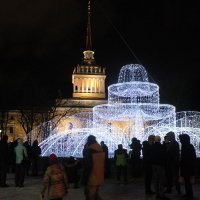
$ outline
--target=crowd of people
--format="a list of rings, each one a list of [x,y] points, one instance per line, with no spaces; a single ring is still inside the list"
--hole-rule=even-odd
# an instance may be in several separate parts
[[[169,132],[165,137],[162,145],[160,136],[156,136],[152,135],[149,136],[148,141],[144,141],[142,150],[143,152],[143,156],[145,176],[145,190],[147,194],[152,194],[151,185],[152,180],[154,180],[154,186],[155,192],[157,197],[161,199],[168,199],[164,194],[172,192],[172,187],[174,186],[178,194],[181,194],[180,185],[180,181],[179,179],[181,176],[184,181],[185,187],[185,194],[183,197],[187,199],[193,199],[193,192],[191,179],[195,174],[195,168],[196,154],[195,149],[191,143],[190,145],[190,139],[189,135],[185,134],[179,135],[179,139],[181,144],[181,149],[178,143],[175,138],[175,134],[173,132]]]
[[[128,184],[128,165],[131,166],[131,171],[130,175],[135,178],[141,175],[143,168],[144,174],[144,182],[145,194],[150,195],[155,195],[156,199],[165,200],[170,199],[165,195],[172,192],[173,187],[179,195],[182,193],[180,185],[180,179],[184,180],[185,189],[185,193],[182,197],[186,200],[193,200],[193,190],[192,186],[195,173],[195,167],[196,155],[194,147],[190,142],[190,137],[186,134],[179,135],[179,139],[181,144],[181,148],[177,142],[173,131],[166,134],[163,144],[161,142],[161,138],[157,135],[150,135],[147,141],[145,141],[141,144],[137,138],[133,138],[130,147],[131,151],[129,152],[125,149],[124,149],[122,144],[119,144],[117,149],[114,152],[114,162],[116,169],[116,178],[118,184]],[[90,135],[88,138],[83,150],[82,171],[81,177],[74,179],[76,184],[80,180],[81,184],[84,185],[85,200],[101,200],[99,189],[103,183],[105,177],[110,177],[110,163],[108,157],[109,150],[103,140],[99,145],[94,135]],[[41,193],[41,197],[44,197],[44,192],[47,187],[47,176],[50,190],[49,197],[52,200],[61,200],[67,194],[69,185],[71,178],[71,173],[66,173],[67,171],[59,167],[61,174],[65,173],[67,175],[60,175],[60,181],[58,181],[58,185],[62,182],[63,186],[57,188],[65,188],[55,197],[51,197],[51,190],[53,191],[56,184],[52,184],[54,174],[52,171],[52,178],[49,174],[49,167],[45,174],[43,189]],[[75,166],[77,170],[77,161],[70,157],[71,162],[67,163],[67,168]],[[57,165],[59,165],[58,158],[57,160]],[[50,164],[51,162],[51,154],[50,159]],[[122,176],[124,180],[121,180]],[[67,179],[67,181],[63,180]]]
[[[123,183],[127,185],[127,169],[129,162],[131,166],[131,173],[132,177],[139,177],[143,169],[144,173],[144,178],[145,194],[150,195],[154,195],[155,193],[157,199],[161,199],[165,200],[170,199],[165,195],[172,192],[172,188],[174,187],[177,193],[181,195],[181,188],[180,186],[181,182],[184,182],[185,188],[185,193],[182,197],[189,200],[193,198],[193,192],[192,185],[194,181],[195,171],[196,154],[194,146],[190,143],[190,139],[189,135],[185,134],[179,135],[179,140],[181,144],[181,148],[176,140],[174,132],[168,132],[164,138],[164,142],[162,144],[160,135],[149,135],[148,140],[141,143],[137,138],[133,138],[130,146],[131,150],[128,154],[127,149],[123,148],[122,144],[118,144],[118,149],[114,153],[114,158],[116,166],[117,182],[121,184],[121,175],[123,175]],[[142,159],[140,158],[142,153]]]
[[[24,187],[24,179],[25,175],[29,175],[29,171],[31,170],[31,175],[33,176],[37,176],[38,174],[38,160],[41,153],[41,149],[38,145],[38,141],[36,139],[33,143],[32,146],[28,144],[28,142],[23,143],[23,139],[19,138],[13,142],[8,143],[8,136],[4,135],[0,142],[0,150],[1,154],[0,159],[0,187],[9,187],[9,186],[6,182],[8,172],[12,172],[15,173],[15,186],[18,187]]]
[[[146,195],[155,195],[156,199],[164,200],[168,200],[167,193],[171,193],[175,191],[182,196],[184,200],[193,200],[193,184],[195,173],[196,154],[195,149],[191,143],[189,135],[185,134],[179,135],[179,142],[177,141],[173,132],[168,132],[162,141],[160,135],[149,135],[148,140],[141,143],[137,138],[132,138],[130,146],[130,151],[124,148],[122,144],[118,144],[118,148],[114,152],[114,159],[109,159],[109,150],[106,144],[102,141],[98,143],[95,136],[91,135],[88,137],[83,150],[83,159],[80,160],[73,157],[68,158],[66,163],[60,162],[57,156],[54,154],[49,155],[49,165],[45,171],[43,181],[42,189],[40,195],[43,200],[47,189],[49,200],[61,200],[68,192],[69,185],[72,183],[74,188],[79,188],[81,183],[84,187],[85,200],[101,200],[99,189],[104,182],[104,178],[109,178],[111,175],[111,161],[113,161],[116,171],[115,175],[117,184],[128,184],[130,177],[135,178],[140,177],[144,172],[144,187]],[[6,183],[6,175],[9,163],[8,157],[14,158],[15,184],[16,187],[23,187],[25,174],[28,175],[31,167],[33,177],[38,175],[38,160],[41,150],[36,139],[30,147],[27,142],[23,143],[21,139],[16,140],[15,145],[7,144],[7,136],[4,136],[0,142],[0,152],[4,152],[0,158],[0,187],[9,187]],[[185,193],[183,196],[180,185],[184,181]]]

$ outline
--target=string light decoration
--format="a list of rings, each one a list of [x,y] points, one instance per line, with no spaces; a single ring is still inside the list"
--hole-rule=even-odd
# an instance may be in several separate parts
[[[141,141],[147,140],[148,136],[152,134],[159,135],[163,139],[167,132],[172,131],[176,134],[177,140],[179,134],[187,133],[191,137],[191,142],[194,146],[198,155],[200,155],[200,112],[190,111],[185,111],[176,113],[176,109],[173,105],[165,104],[160,104],[159,89],[159,85],[149,82],[147,73],[144,67],[138,64],[130,64],[122,67],[119,74],[118,83],[108,86],[108,104],[98,105],[94,107],[92,113],[78,113],[69,117],[63,118],[55,129],[51,131],[50,135],[47,138],[39,139],[41,141],[40,146],[42,150],[42,156],[47,156],[53,152],[59,156],[66,157],[73,156],[78,157],[82,157],[82,152],[88,135],[92,134],[96,136],[98,142],[103,141],[108,145],[109,151],[109,156],[113,158],[113,153],[119,143],[129,150],[130,141],[134,136]],[[36,137],[37,130],[33,130],[28,137]]]
[[[118,78],[118,83],[133,82],[149,82],[148,77],[148,75],[145,68],[142,65],[138,64],[128,64],[130,65],[126,65],[121,68]]]
[[[108,103],[159,103],[159,89],[158,85],[152,83],[146,82],[128,82],[124,83],[120,83],[112,85],[108,87]]]
[[[121,134],[127,136],[120,141],[124,147],[129,149],[129,145],[132,138],[135,137],[140,140],[143,141],[151,130],[155,127],[160,127],[158,128],[162,135],[165,134],[160,130],[165,130],[166,135],[166,130],[170,130],[175,128],[175,123],[176,115],[174,106],[166,104],[160,104],[159,93],[159,87],[157,84],[151,83],[148,80],[147,72],[143,66],[138,64],[131,64],[129,65],[123,66],[120,72],[118,80],[119,83],[112,85],[108,87],[108,104],[95,106],[93,109],[93,118],[94,124],[97,128],[101,128],[106,127],[110,124],[110,134]],[[117,147],[116,145],[112,145],[111,150],[111,154]]]

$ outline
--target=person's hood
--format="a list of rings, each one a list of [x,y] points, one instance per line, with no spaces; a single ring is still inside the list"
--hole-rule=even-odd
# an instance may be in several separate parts
[[[182,145],[189,144],[190,144],[190,136],[186,134],[183,134],[179,135],[179,138]]]
[[[168,131],[167,136],[170,141],[174,141],[175,139],[175,133],[173,132],[169,132]]]

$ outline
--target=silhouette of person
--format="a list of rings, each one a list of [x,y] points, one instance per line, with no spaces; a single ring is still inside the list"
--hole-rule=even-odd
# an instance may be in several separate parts
[[[101,199],[100,195],[99,194],[99,189],[102,184],[103,184],[104,180],[104,169],[105,157],[105,153],[100,145],[100,144],[97,143],[96,138],[95,136],[91,135],[87,137],[87,147],[85,151],[85,156],[83,164],[83,168],[82,183],[85,187],[84,193],[87,200]]]
[[[6,184],[6,180],[7,174],[9,163],[9,150],[7,140],[8,140],[8,136],[6,135],[5,134],[0,142],[0,153],[1,151],[0,160],[0,186],[3,187],[8,187],[10,186]]]
[[[38,145],[38,141],[36,140],[35,140],[32,145],[31,150],[31,155],[32,171],[32,176],[37,176],[38,174],[38,163],[39,157],[41,153],[41,149]]]
[[[118,147],[119,148],[114,151],[114,157],[117,173],[117,179],[118,183],[121,183],[121,174],[123,174],[124,183],[126,184],[127,182],[127,160],[128,156],[127,149],[124,149],[122,144],[119,144]]]
[[[72,156],[71,155],[67,161],[66,165],[66,169],[68,180],[69,183],[73,183],[74,184],[74,188],[78,188],[79,187],[79,183],[80,177],[78,173],[78,172],[81,167],[80,161],[79,161]]]
[[[156,198],[159,199],[168,200],[164,193],[165,179],[165,168],[166,156],[166,152],[164,147],[162,143],[161,145],[161,139],[159,135],[155,136],[155,142],[152,146],[152,164],[154,180],[155,191],[156,193]]]
[[[167,190],[164,192],[170,193],[171,193],[171,191],[174,184],[179,195],[180,193],[180,187],[178,179],[179,177],[179,166],[180,154],[179,143],[175,140],[175,136],[174,132],[168,132],[166,135],[166,140],[168,141],[165,147],[166,151],[166,156],[167,160],[166,165],[166,172],[167,186]]]
[[[100,143],[102,148],[103,148],[103,149],[105,153],[105,176],[106,178],[110,176],[110,165],[108,156],[109,152],[108,147],[104,142],[105,141],[101,141]]]
[[[31,147],[28,143],[28,141],[27,141],[23,143],[25,144],[24,145],[27,151],[27,153],[28,157],[26,162],[25,165],[25,170],[27,177],[29,175],[29,171],[31,164],[31,159],[30,161],[31,153]]]
[[[195,172],[196,152],[194,147],[190,142],[190,136],[186,134],[180,134],[179,137],[181,144],[181,149],[180,168],[180,177],[181,175],[184,179],[185,185],[185,193],[184,197],[190,200],[193,199],[193,189],[191,181],[191,178],[194,177],[195,173]]]
[[[139,177],[141,174],[141,162],[140,158],[142,147],[142,145],[141,145],[139,140],[138,139],[134,137],[133,139],[132,137],[132,142],[130,146],[131,150],[132,148],[131,152],[131,156],[132,172],[132,176],[135,177]]]
[[[143,144],[142,153],[143,151],[143,162],[144,166],[145,180],[145,193],[150,195],[154,194],[154,193],[151,188],[151,184],[153,175],[152,162],[152,147],[154,143],[155,137],[154,135],[150,135],[149,134],[148,141],[144,141]]]
[[[24,187],[24,182],[25,170],[25,166],[23,162],[24,158],[27,158],[28,157],[26,148],[25,148],[23,144],[23,140],[19,138],[18,140],[17,138],[17,146],[16,146],[14,151],[15,151],[16,158],[15,163],[16,163],[15,174],[15,186],[18,187]]]

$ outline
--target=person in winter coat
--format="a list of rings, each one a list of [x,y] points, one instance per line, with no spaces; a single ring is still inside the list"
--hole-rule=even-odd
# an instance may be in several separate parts
[[[79,179],[80,181],[79,171],[81,167],[81,165],[80,161],[75,158],[76,157],[70,156],[65,165],[65,168],[68,179],[68,182],[69,184],[73,183],[74,187],[75,188],[79,188]]]
[[[162,143],[161,145],[161,139],[159,135],[155,136],[155,141],[153,145],[152,146],[152,164],[154,180],[155,190],[156,195],[156,199],[168,200],[169,198],[166,197],[164,193],[165,179],[165,168],[166,154],[165,149],[163,145]]]
[[[25,141],[24,143],[25,149],[26,147],[28,157],[25,167],[25,173],[28,177],[29,175],[29,171],[31,164],[30,158],[31,156],[31,147],[28,142],[29,141]]]
[[[109,156],[109,151],[108,146],[103,142],[105,141],[101,141],[100,144],[103,149],[105,153],[105,178],[108,178],[110,175],[110,164],[109,158],[108,154]]]
[[[87,147],[85,150],[85,154],[83,165],[83,170],[82,183],[85,187],[84,193],[85,193],[86,200],[100,200],[101,198],[99,194],[99,190],[100,186],[104,183],[104,171],[105,157],[105,153],[100,145],[100,144],[97,143],[96,138],[95,136],[91,135],[87,137]]]
[[[149,195],[153,195],[154,193],[151,188],[152,179],[153,177],[152,160],[152,147],[154,143],[155,137],[154,135],[149,135],[148,140],[149,141],[143,141],[143,146],[142,150],[143,156],[143,160],[145,180],[145,194]]]
[[[8,136],[6,135],[5,134],[0,142],[0,187],[8,187],[10,186],[6,184],[6,180],[8,168],[9,162],[9,150],[7,140],[8,140]]]
[[[134,137],[132,139],[132,143],[130,144],[131,152],[131,158],[130,162],[131,160],[132,170],[132,177],[139,177],[141,174],[141,162],[140,158],[142,147],[141,143],[139,142],[141,141]]]
[[[190,139],[189,135],[185,134],[180,134],[179,137],[181,144],[181,149],[180,168],[180,177],[181,175],[184,179],[185,185],[185,190],[186,194],[183,196],[185,197],[189,200],[193,199],[193,190],[191,180],[191,176],[192,178],[195,174],[195,168],[196,154],[194,146],[191,144],[190,143]]]
[[[32,171],[32,176],[38,176],[38,163],[39,157],[41,153],[41,149],[39,145],[38,146],[38,142],[36,139],[33,143],[33,145],[31,147],[31,155]]]
[[[121,181],[121,174],[123,174],[124,184],[128,183],[127,182],[127,162],[128,156],[127,149],[124,149],[122,144],[119,144],[118,147],[119,148],[114,151],[114,157],[117,173],[117,180],[119,184]]]
[[[16,159],[15,160],[16,167],[15,168],[15,186],[18,187],[24,187],[25,168],[26,162],[25,164],[25,160],[27,160],[28,154],[27,156],[27,151],[24,145],[23,146],[23,141],[20,137],[18,140],[17,138],[17,145],[14,150]]]
[[[166,135],[168,142],[166,146],[166,156],[167,160],[166,165],[166,170],[167,188],[166,193],[171,193],[171,192],[173,185],[175,185],[177,193],[180,194],[180,185],[178,181],[179,173],[179,168],[180,154],[179,143],[176,141],[174,132],[170,131],[172,132],[168,132]]]
[[[47,169],[44,176],[43,181],[43,185],[40,196],[41,196],[41,199],[44,199],[45,193],[45,192],[48,188],[48,199],[51,200],[62,200],[64,196],[68,193],[68,180],[65,172],[63,167],[60,165],[57,157],[55,154],[51,154],[49,157],[50,166]]]

